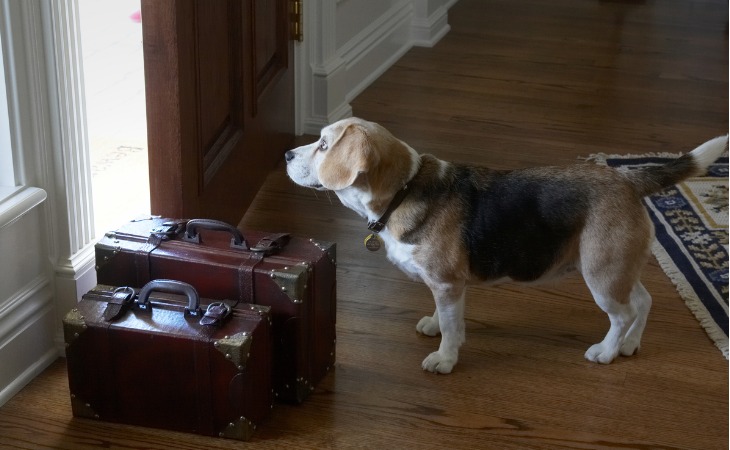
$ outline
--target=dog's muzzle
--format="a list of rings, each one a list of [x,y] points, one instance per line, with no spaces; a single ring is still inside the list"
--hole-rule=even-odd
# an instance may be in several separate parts
[[[287,166],[287,173],[292,181],[301,186],[311,188],[318,190],[326,190],[323,185],[314,180],[309,180],[310,176],[309,171],[302,172],[301,167],[297,167],[297,163],[292,163],[296,156],[295,151],[289,150],[284,155]]]

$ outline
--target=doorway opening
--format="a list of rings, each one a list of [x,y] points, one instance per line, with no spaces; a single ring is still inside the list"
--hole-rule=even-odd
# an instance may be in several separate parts
[[[79,10],[89,146],[92,181],[95,231],[98,237],[130,220],[150,213],[150,204],[147,147],[147,132],[140,0],[116,0],[112,2],[101,2],[97,0],[79,0]]]

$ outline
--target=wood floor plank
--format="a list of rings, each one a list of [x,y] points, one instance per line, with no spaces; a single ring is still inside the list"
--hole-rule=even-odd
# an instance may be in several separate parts
[[[548,286],[470,286],[467,301],[467,340],[453,375],[438,376],[421,371],[420,361],[438,346],[438,340],[416,334],[415,323],[434,308],[428,290],[394,269],[382,254],[364,250],[365,222],[329,195],[299,188],[288,180],[282,166],[269,178],[242,223],[247,228],[287,232],[337,243],[338,273],[337,364],[303,406],[277,404],[270,419],[258,429],[252,442],[245,443],[72,418],[64,362],[59,360],[0,410],[0,449],[53,449],[410,448],[584,449],[631,448],[723,449],[728,447],[728,364],[703,331],[654,259],[648,264],[642,280],[654,299],[640,354],[603,367],[583,360],[585,348],[602,339],[609,325],[606,316],[595,306],[582,280],[576,276]],[[355,114],[381,123],[418,150],[448,159],[506,169],[548,164],[571,164],[592,153],[684,152],[709,138],[728,131],[728,5],[726,0],[608,0],[592,1],[556,0],[461,0],[449,11],[450,33],[433,48],[414,48],[351,103]]]

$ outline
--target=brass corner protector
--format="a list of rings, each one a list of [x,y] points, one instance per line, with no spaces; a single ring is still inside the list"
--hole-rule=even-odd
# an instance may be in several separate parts
[[[77,308],[72,308],[66,315],[63,320],[64,339],[66,346],[70,346],[87,328],[85,321],[85,318]]]
[[[80,399],[75,395],[71,393],[71,400],[72,412],[75,417],[79,417],[93,419],[99,419],[99,415],[95,412],[90,403],[85,402],[84,400]]]
[[[250,439],[256,428],[256,424],[242,416],[241,417],[229,423],[218,435],[221,437],[246,441]]]
[[[297,265],[287,266],[277,270],[273,269],[270,274],[270,278],[275,282],[282,292],[286,293],[293,303],[303,303],[308,286],[307,282],[311,268],[309,264],[303,262]]]
[[[244,370],[248,359],[253,337],[248,333],[242,332],[231,336],[226,336],[222,339],[217,340],[213,342],[215,348],[240,371]]]

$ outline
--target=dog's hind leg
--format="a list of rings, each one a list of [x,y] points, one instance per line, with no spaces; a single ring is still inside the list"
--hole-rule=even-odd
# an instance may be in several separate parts
[[[588,280],[586,280],[596,303],[603,311],[607,313],[610,321],[610,328],[604,339],[599,343],[592,345],[585,354],[585,358],[590,361],[605,364],[611,363],[618,355],[622,344],[628,331],[637,318],[637,313],[636,309],[629,300],[627,292],[626,298],[618,297],[609,293],[594,285]]]
[[[605,364],[611,363],[622,350],[633,352],[636,348],[631,348],[634,344],[638,346],[645,323],[649,308],[650,297],[639,281],[641,258],[623,258],[621,253],[615,253],[613,258],[607,260],[596,253],[586,258],[583,273],[584,279],[594,298],[596,304],[608,315],[610,322],[610,327],[603,341],[590,347],[585,354],[585,358],[590,361]]]
[[[624,204],[618,204],[609,198],[594,206],[594,212],[588,219],[581,238],[580,249],[580,269],[597,305],[609,316],[610,328],[603,341],[590,347],[585,354],[585,358],[591,361],[604,364],[611,363],[619,354],[630,355],[638,349],[651,303],[651,298],[640,281],[641,272],[650,254],[650,245],[653,235],[653,229],[647,213],[640,202],[628,202]],[[620,207],[623,214],[619,219],[610,212]]]
[[[630,356],[634,354],[639,350],[642,336],[646,323],[649,311],[651,307],[652,301],[651,296],[639,280],[634,286],[630,295],[630,302],[636,312],[636,317],[628,331],[620,348],[620,353],[625,356]]]
[[[608,280],[602,277],[596,277],[586,276],[586,282],[593,295],[596,304],[609,316],[610,328],[603,341],[590,347],[585,354],[585,358],[591,361],[606,364],[610,363],[620,354],[627,356],[633,355],[639,348],[651,305],[651,297],[638,278],[633,281],[631,275]]]
[[[442,337],[438,351],[432,353],[426,357],[422,363],[422,368],[430,372],[447,374],[451,372],[458,359],[459,348],[465,340],[464,308],[466,287],[464,282],[457,284],[451,284],[431,285],[437,308],[436,312],[431,319],[437,318]],[[429,318],[425,317],[419,324]]]

